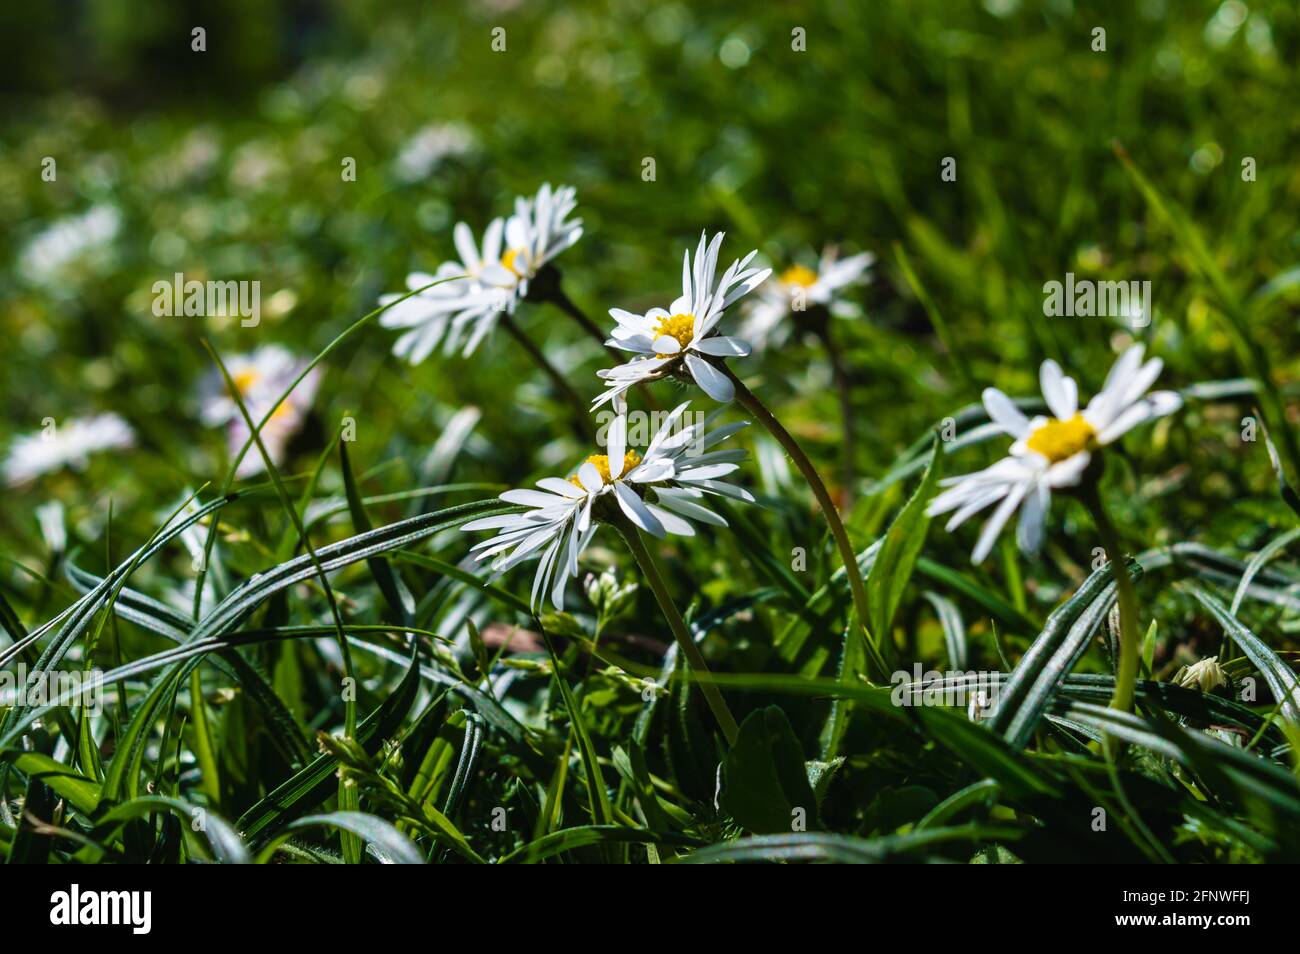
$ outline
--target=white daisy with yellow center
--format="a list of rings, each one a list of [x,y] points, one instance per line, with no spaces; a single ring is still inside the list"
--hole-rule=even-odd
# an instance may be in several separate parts
[[[682,295],[666,309],[655,308],[640,316],[620,309],[609,310],[616,323],[607,345],[636,354],[628,363],[596,372],[605,382],[606,391],[593,402],[594,407],[614,399],[638,383],[657,379],[683,369],[712,399],[725,403],[734,398],[734,385],[711,360],[749,355],[751,348],[743,339],[713,334],[726,308],[761,284],[770,274],[770,269],[747,268],[756,251],[732,263],[718,282],[714,283],[719,249],[725,233],[718,233],[710,242],[703,232],[692,262],[689,249],[683,254]]]
[[[281,395],[290,387],[308,363],[280,345],[265,345],[248,354],[230,356],[225,362],[235,388],[254,422],[259,422],[269,411],[272,415],[259,433],[273,461],[278,465],[291,438],[299,430],[309,411],[319,384],[320,370],[314,367],[283,402],[276,404]],[[214,371],[206,377],[200,388],[201,420],[209,426],[226,428],[228,449],[236,455],[248,440],[250,433],[242,414],[220,375]],[[266,464],[254,448],[244,455],[236,474],[240,478],[260,473]]]
[[[997,537],[1016,509],[1021,508],[1016,537],[1022,551],[1033,555],[1041,546],[1052,490],[1078,485],[1094,454],[1139,425],[1177,411],[1183,402],[1179,394],[1169,391],[1147,393],[1164,366],[1159,357],[1143,363],[1144,345],[1138,344],[1127,349],[1114,364],[1101,391],[1080,412],[1077,386],[1052,359],[1043,362],[1040,371],[1040,389],[1052,415],[1027,418],[1003,392],[990,387],[982,393],[985,407],[994,425],[1015,439],[1008,456],[984,470],[942,481],[946,489],[932,500],[927,511],[932,515],[954,512],[946,525],[949,531],[995,502],[999,505],[984,525],[972,554],[972,561],[979,564],[987,557]]]
[[[568,218],[576,207],[576,191],[571,187],[552,188],[548,182],[533,197],[515,199],[515,212],[508,219],[494,218],[485,231],[481,247],[475,242],[471,228],[462,221],[453,228],[453,240],[460,260],[445,262],[434,273],[414,272],[407,276],[407,290],[425,289],[404,301],[400,293],[382,295],[380,305],[398,302],[380,317],[382,327],[408,329],[394,344],[394,353],[414,364],[422,363],[440,344],[448,356],[458,349],[468,357],[496,326],[500,313],[514,313],[518,304],[528,293],[529,280],[555,257],[578,241],[582,234],[582,220]],[[434,281],[459,278],[426,288]]]
[[[508,490],[499,499],[528,508],[521,512],[483,518],[465,523],[463,531],[498,530],[498,535],[471,548],[478,560],[493,558],[492,569],[501,574],[524,560],[539,559],[531,594],[531,606],[537,607],[548,593],[554,607],[562,609],[567,581],[578,574],[578,559],[595,530],[601,507],[614,506],[636,527],[659,538],[668,534],[691,536],[696,532],[689,520],[726,527],[726,520],[699,502],[711,494],[753,503],[753,495],[739,486],[720,479],[734,472],[747,453],[742,450],[710,450],[748,424],[744,422],[706,431],[715,414],[699,423],[681,427],[682,416],[690,404],[679,405],[667,418],[642,455],[627,447],[626,406],[619,400],[616,417],[609,427],[606,453],[589,456],[571,477],[539,479],[535,489]],[[603,510],[606,520],[614,512]]]
[[[814,267],[796,263],[775,276],[775,280],[766,284],[758,295],[746,303],[744,320],[738,332],[757,348],[778,347],[786,342],[799,323],[791,318],[798,312],[818,306],[826,307],[837,318],[853,318],[860,315],[861,309],[842,295],[846,288],[865,283],[868,279],[866,274],[876,258],[870,253],[862,253],[841,259],[835,246],[827,246]]]

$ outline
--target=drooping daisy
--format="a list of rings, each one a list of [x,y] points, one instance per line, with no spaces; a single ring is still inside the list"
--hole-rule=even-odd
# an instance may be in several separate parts
[[[628,363],[596,372],[605,382],[606,391],[593,402],[594,407],[625,393],[632,386],[676,373],[686,373],[713,399],[726,404],[734,397],[734,385],[709,359],[749,355],[751,348],[743,339],[713,334],[726,308],[761,284],[770,274],[771,269],[747,268],[757,251],[733,262],[715,286],[714,280],[719,248],[725,233],[718,233],[710,242],[703,232],[692,262],[689,249],[683,254],[682,295],[666,309],[655,308],[641,316],[616,308],[608,313],[618,322],[606,344],[636,354]]]
[[[453,239],[460,260],[443,262],[434,274],[415,272],[407,276],[407,290],[425,289],[407,299],[398,293],[381,295],[380,305],[395,304],[380,316],[381,327],[409,329],[394,343],[393,352],[413,364],[422,363],[441,342],[446,355],[463,346],[464,355],[470,355],[495,325],[498,314],[504,309],[514,310],[515,297],[510,290],[493,286],[480,280],[485,268],[494,265],[500,256],[504,222],[498,217],[490,223],[484,234],[481,252],[468,225],[462,221],[453,228]],[[436,280],[443,283],[425,288]]]
[[[494,328],[502,311],[513,315],[518,303],[528,294],[528,284],[538,270],[582,237],[582,220],[567,218],[576,206],[576,192],[571,186],[553,190],[548,182],[532,198],[517,198],[515,212],[508,220],[494,219],[485,230],[481,248],[476,244],[470,227],[462,221],[453,228],[453,240],[460,260],[442,263],[433,275],[418,271],[407,276],[408,292],[438,281],[444,281],[394,305],[379,318],[383,328],[410,328],[394,343],[394,353],[414,364],[422,363],[441,342],[445,355],[460,349],[468,357]],[[380,305],[389,305],[404,296],[394,293],[380,296]]]
[[[1053,416],[1026,417],[1003,392],[990,387],[983,392],[984,405],[995,425],[1015,439],[1007,457],[981,471],[941,481],[947,489],[932,500],[927,513],[934,515],[955,511],[946,526],[951,530],[981,510],[997,502],[998,506],[984,526],[971,557],[976,564],[985,560],[997,536],[1017,508],[1021,508],[1016,537],[1022,551],[1033,555],[1041,545],[1052,490],[1078,485],[1095,452],[1141,424],[1176,411],[1182,404],[1181,396],[1171,391],[1147,393],[1164,366],[1159,357],[1143,363],[1144,346],[1136,343],[1123,353],[1113,366],[1101,391],[1080,412],[1077,385],[1050,358],[1041,365],[1040,380],[1043,396]]]
[[[293,383],[308,362],[295,356],[286,348],[273,344],[260,347],[250,354],[232,356],[224,363],[253,422],[260,422],[283,392]],[[302,425],[310,408],[319,384],[320,368],[313,368],[276,409],[258,433],[274,463],[279,464],[289,441]],[[200,389],[201,419],[208,426],[226,426],[228,446],[232,455],[237,454],[248,441],[251,432],[219,373],[213,372],[204,381]],[[266,465],[255,446],[245,454],[236,472],[237,477],[242,478],[261,472]]]
[[[539,559],[530,600],[535,608],[546,593],[557,608],[562,609],[567,581],[578,574],[578,559],[600,523],[619,512],[636,527],[660,538],[667,534],[694,536],[690,520],[726,527],[726,520],[698,502],[709,494],[751,502],[755,499],[743,487],[718,479],[735,471],[746,453],[742,450],[710,450],[749,422],[733,424],[708,432],[710,418],[684,426],[680,423],[689,403],[684,403],[669,414],[642,455],[628,448],[626,408],[620,403],[614,421],[610,424],[605,454],[591,455],[566,479],[548,477],[536,482],[537,489],[515,489],[500,494],[501,500],[528,508],[521,512],[483,518],[465,523],[464,531],[497,530],[498,535],[471,548],[478,560],[493,558],[492,569],[501,574],[524,560]]]
[[[533,198],[516,197],[514,213],[506,223],[506,248],[495,268],[491,270],[485,280],[507,287],[513,282],[519,299],[528,294],[528,282],[547,264],[578,241],[583,234],[582,219],[568,219],[576,206],[576,190],[570,186],[562,186],[553,190],[549,183],[544,183]]]
[[[870,252],[839,259],[836,247],[828,246],[822,253],[815,269],[802,264],[795,264],[777,275],[774,281],[765,284],[759,294],[747,302],[746,315],[739,334],[758,348],[775,347],[784,343],[797,326],[798,313],[817,306],[825,307],[836,317],[849,318],[858,316],[860,310],[856,304],[845,299],[840,293],[843,289],[867,282],[866,272],[876,259]]]
[[[76,470],[84,469],[91,454],[98,451],[131,447],[134,443],[134,432],[121,417],[110,412],[87,418],[76,418],[60,423],[49,417],[40,431],[17,437],[12,443],[1,467],[6,485],[12,487],[24,484],[42,475],[68,466]]]

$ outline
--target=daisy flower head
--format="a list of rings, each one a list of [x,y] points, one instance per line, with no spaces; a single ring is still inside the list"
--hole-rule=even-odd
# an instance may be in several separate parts
[[[260,422],[279,398],[294,382],[309,362],[298,358],[281,345],[264,345],[249,354],[233,356],[226,360],[227,370],[253,422]],[[314,367],[276,409],[258,432],[273,461],[278,465],[290,440],[305,420],[319,385],[320,370]],[[249,440],[250,432],[242,414],[220,375],[214,371],[205,380],[200,390],[201,420],[209,426],[227,428],[227,442],[231,455],[238,454]],[[244,454],[235,475],[242,478],[261,472],[266,464],[255,447]]]
[[[717,233],[710,242],[703,232],[693,260],[688,249],[683,255],[682,294],[667,309],[655,308],[640,316],[617,308],[609,311],[617,323],[607,344],[635,355],[625,364],[596,372],[605,382],[606,391],[592,403],[597,406],[624,394],[632,386],[673,374],[687,375],[713,399],[725,404],[734,398],[734,385],[711,359],[749,355],[750,344],[738,338],[714,334],[726,308],[761,284],[772,270],[748,267],[757,253],[753,250],[743,259],[734,261],[715,284],[715,276],[719,249],[725,233]]]
[[[576,243],[583,235],[582,220],[568,218],[576,207],[576,190],[569,185],[554,189],[546,182],[533,197],[516,197],[514,213],[506,223],[506,248],[490,277],[502,286],[515,288],[519,298],[527,297],[529,282],[553,259]]]
[[[390,307],[380,318],[381,327],[407,330],[394,342],[393,353],[413,364],[422,363],[441,344],[445,354],[450,355],[459,348],[465,356],[470,355],[493,328],[502,309],[513,312],[516,301],[512,280],[503,285],[487,280],[496,278],[506,223],[498,217],[485,229],[481,247],[476,243],[470,227],[464,222],[457,223],[453,230],[453,240],[460,259],[442,263],[434,273],[414,272],[406,277],[408,291],[423,290],[409,297],[396,293],[381,295],[379,304]]]
[[[117,414],[106,413],[87,418],[73,418],[61,424],[48,417],[42,430],[17,437],[12,443],[0,467],[6,486],[14,487],[27,483],[44,474],[68,467],[78,471],[84,469],[91,454],[99,451],[131,447],[134,443],[134,433],[127,423]]]
[[[987,557],[998,535],[1018,507],[1017,541],[1023,553],[1036,554],[1041,545],[1052,491],[1079,485],[1095,454],[1139,425],[1179,410],[1183,399],[1173,391],[1148,392],[1164,366],[1159,357],[1143,362],[1144,345],[1134,344],[1113,365],[1100,392],[1080,412],[1077,384],[1050,358],[1040,366],[1040,386],[1051,416],[1026,417],[1002,391],[990,387],[983,392],[983,402],[993,424],[1015,440],[1006,457],[982,471],[942,480],[946,489],[932,500],[926,512],[932,515],[954,512],[945,529],[952,530],[973,515],[996,502],[997,507],[984,525],[972,555],[972,561],[979,564]]]
[[[434,274],[415,272],[407,276],[407,290],[425,289],[403,301],[401,293],[386,294],[379,299],[380,305],[394,305],[379,319],[383,327],[409,329],[395,341],[393,352],[413,364],[421,363],[441,344],[447,356],[458,350],[468,357],[494,328],[502,311],[513,315],[518,304],[528,293],[529,282],[543,266],[578,241],[582,234],[582,220],[568,218],[576,206],[576,191],[570,186],[553,190],[548,182],[531,198],[516,198],[514,214],[506,220],[497,217],[486,227],[480,247],[467,223],[460,222],[453,228],[453,240],[459,259],[442,263]],[[436,280],[445,283],[423,288]]]
[[[776,275],[773,281],[765,284],[759,294],[747,303],[746,316],[739,333],[758,348],[777,347],[786,342],[795,326],[789,319],[794,314],[819,306],[827,309],[834,316],[844,318],[856,317],[860,312],[858,306],[842,297],[843,290],[868,282],[867,271],[875,261],[874,254],[864,253],[840,259],[835,246],[826,246],[815,268],[802,264],[795,264]]]
[[[726,520],[699,502],[711,494],[753,503],[753,495],[739,486],[720,479],[734,472],[747,453],[742,450],[712,450],[749,422],[742,422],[708,431],[714,415],[688,425],[683,417],[690,403],[684,403],[669,413],[642,454],[628,447],[626,407],[621,402],[607,432],[606,453],[590,455],[568,478],[547,477],[536,482],[536,489],[513,489],[500,494],[500,500],[525,507],[524,511],[472,520],[461,527],[464,531],[497,530],[497,535],[470,548],[479,560],[492,558],[492,569],[500,574],[527,560],[538,559],[530,601],[535,608],[548,593],[555,608],[562,609],[567,582],[578,574],[578,559],[600,523],[618,520],[620,515],[641,530],[660,538],[668,534],[694,536],[692,521],[726,527]]]

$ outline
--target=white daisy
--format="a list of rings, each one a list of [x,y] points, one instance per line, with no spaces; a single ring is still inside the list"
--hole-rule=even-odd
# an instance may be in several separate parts
[[[987,557],[997,536],[1017,507],[1021,507],[1016,538],[1023,552],[1035,554],[1041,545],[1052,489],[1078,485],[1091,460],[1092,452],[1114,442],[1136,426],[1176,411],[1182,404],[1181,396],[1169,390],[1146,394],[1164,366],[1159,357],[1143,363],[1143,345],[1132,345],[1114,364],[1101,391],[1079,412],[1077,384],[1051,359],[1041,365],[1040,382],[1045,401],[1053,416],[1027,418],[1003,392],[990,387],[983,392],[984,405],[992,421],[1015,440],[1007,457],[981,471],[941,481],[947,489],[932,500],[927,510],[932,516],[955,510],[946,527],[949,531],[996,501],[999,505],[982,529],[971,559],[978,564]]]
[[[528,282],[547,264],[578,241],[583,234],[582,220],[567,218],[576,207],[576,190],[571,186],[562,186],[553,190],[549,183],[545,183],[532,198],[516,197],[515,210],[505,226],[506,250],[497,263],[486,269],[483,280],[500,287],[513,288],[520,299],[528,294]]]
[[[253,421],[260,422],[281,395],[296,379],[308,362],[295,356],[283,346],[273,344],[260,347],[248,355],[234,355],[225,361],[230,376]],[[259,433],[274,463],[279,464],[289,441],[305,421],[319,384],[320,370],[314,367],[276,409]],[[201,419],[208,426],[226,426],[228,446],[232,455],[237,454],[249,440],[250,430],[219,373],[214,372],[206,377],[200,389]],[[236,476],[242,478],[261,472],[265,465],[260,453],[253,447],[245,455],[236,472]]]
[[[797,323],[788,320],[796,312],[816,306],[826,307],[836,317],[847,318],[856,317],[860,312],[858,306],[840,296],[842,289],[867,282],[866,271],[874,262],[875,256],[867,252],[838,260],[836,247],[829,246],[823,251],[815,270],[799,263],[778,274],[774,281],[766,284],[758,295],[747,303],[746,316],[739,333],[758,348],[777,347],[784,343]]]
[[[683,254],[682,295],[666,309],[655,308],[641,316],[616,308],[608,313],[618,322],[606,344],[638,355],[625,364],[596,372],[605,382],[606,391],[593,402],[594,407],[625,393],[632,386],[684,370],[710,397],[725,404],[734,397],[734,385],[709,359],[749,355],[750,345],[739,338],[713,334],[726,308],[763,282],[770,274],[770,269],[747,268],[757,251],[733,262],[715,286],[714,281],[719,248],[725,233],[718,233],[710,243],[703,232],[692,263],[689,249]]]
[[[689,403],[683,403],[669,415],[643,454],[627,449],[626,409],[622,404],[609,429],[606,454],[590,455],[569,479],[549,477],[536,482],[537,489],[506,490],[499,499],[529,508],[521,512],[483,518],[464,524],[463,531],[498,530],[498,535],[471,548],[478,560],[493,558],[492,569],[501,574],[524,560],[539,559],[530,600],[534,608],[548,592],[554,606],[561,610],[568,581],[578,575],[578,559],[602,518],[612,516],[614,506],[637,527],[660,538],[669,533],[691,537],[695,532],[688,519],[724,527],[725,519],[697,502],[710,493],[750,502],[755,498],[741,487],[718,479],[735,471],[746,453],[742,450],[708,451],[749,423],[745,421],[706,432],[710,418],[683,428],[678,425]]]
[[[76,470],[85,469],[90,454],[104,450],[131,447],[134,443],[134,434],[128,424],[117,414],[105,413],[89,418],[73,418],[61,424],[50,419],[42,430],[17,437],[12,443],[0,469],[8,486],[12,487],[24,484],[43,474],[68,466]]]
[[[453,239],[460,260],[444,262],[433,275],[418,271],[407,276],[408,292],[437,281],[451,279],[397,303],[380,317],[382,327],[410,329],[395,342],[394,353],[414,364],[422,363],[441,342],[446,355],[460,349],[468,357],[495,326],[500,312],[515,313],[518,302],[527,296],[529,280],[544,266],[582,236],[582,220],[567,218],[576,206],[576,192],[571,186],[553,190],[548,182],[531,198],[517,198],[515,212],[508,220],[494,219],[485,230],[481,249],[476,244],[470,227],[462,221],[453,228]],[[397,293],[380,296],[380,305],[387,305],[403,297]]]
[[[495,287],[481,280],[484,271],[500,259],[504,224],[503,219],[495,218],[484,233],[481,251],[475,242],[472,231],[466,223],[460,222],[453,228],[453,239],[460,260],[443,262],[434,274],[415,272],[407,276],[407,291],[424,290],[395,304],[380,316],[381,327],[409,329],[394,343],[393,352],[413,364],[421,364],[442,342],[444,353],[449,355],[462,345],[465,356],[470,355],[495,325],[497,316],[503,309],[514,310],[515,298],[512,289]],[[404,297],[399,293],[381,295],[379,303],[386,306]],[[437,280],[444,283],[424,288]]]

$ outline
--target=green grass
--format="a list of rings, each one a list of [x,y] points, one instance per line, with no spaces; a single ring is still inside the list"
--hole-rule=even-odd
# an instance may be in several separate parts
[[[0,120],[0,452],[43,422],[114,410],[135,428],[138,445],[6,490],[0,513],[0,670],[103,671],[111,690],[103,712],[0,706],[0,855],[12,862],[513,862],[943,861],[1300,862],[1296,668],[1300,655],[1300,561],[1295,556],[1300,368],[1296,81],[1300,19],[1291,3],[1259,2],[1234,30],[1236,4],[1138,2],[1094,14],[1077,3],[666,4],[645,15],[628,5],[336,3],[301,21],[287,4],[222,3],[211,15],[207,59],[188,51],[189,19],[103,0],[68,30],[41,11],[0,13],[13,79]],[[728,746],[642,572],[611,527],[595,537],[563,613],[529,611],[527,566],[494,580],[470,560],[461,522],[503,510],[496,493],[569,471],[594,449],[577,436],[568,400],[508,335],[497,333],[472,356],[403,364],[373,314],[378,296],[451,255],[454,222],[481,227],[545,181],[576,185],[585,236],[558,260],[568,294],[590,315],[667,303],[700,229],[726,230],[725,260],[755,248],[780,266],[830,241],[877,254],[873,283],[852,293],[864,316],[830,326],[852,384],[854,495],[845,519],[872,610],[865,624],[889,668],[995,673],[1006,705],[978,722],[961,705],[900,707],[857,635],[847,577],[806,483],[759,426],[731,439],[753,453],[738,475],[762,506],[726,508],[731,527],[652,543],[670,593],[741,730]],[[1039,362],[1055,358],[1090,396],[1132,339],[1166,361],[1160,386],[1182,391],[1186,407],[1111,448],[1100,493],[1134,562],[1143,648],[1134,714],[1110,710],[1116,665],[1106,617],[1115,593],[1086,507],[1058,494],[1041,556],[1026,559],[1007,535],[981,567],[969,564],[975,526],[948,533],[923,515],[936,479],[988,466],[1007,443],[980,430],[984,386],[1036,399]],[[274,341],[321,363],[321,390],[276,472],[238,481],[223,433],[200,422],[198,388],[220,360]],[[841,410],[823,344],[796,334],[786,346],[730,362],[842,495]],[[1078,278],[1152,281],[1156,319],[1139,333],[1107,319],[1043,317],[1043,283]],[[151,286],[180,270],[188,277],[261,281],[263,322],[153,316]],[[608,357],[553,305],[523,303],[517,323],[586,399]],[[119,212],[115,240],[47,273],[32,259],[32,243],[55,223],[101,205]],[[423,126],[453,122],[471,129],[475,146],[419,177],[401,176],[396,159]],[[1180,667],[1217,654],[1230,683],[1207,693],[1173,683]],[[68,544],[55,550],[35,514],[55,500]],[[664,382],[651,392],[662,408],[704,395]],[[580,578],[606,571],[630,591],[613,600]],[[1093,27],[1107,28],[1107,52],[1091,50]],[[490,49],[496,25],[507,27],[507,52]],[[957,159],[957,181],[940,180],[944,157]],[[806,29],[807,52],[791,50],[792,28]]]

